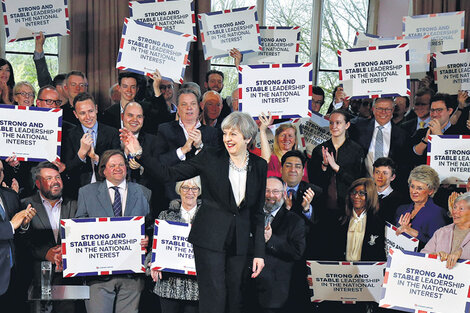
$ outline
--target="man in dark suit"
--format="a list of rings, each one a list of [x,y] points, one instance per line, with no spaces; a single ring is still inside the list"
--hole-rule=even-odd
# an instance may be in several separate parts
[[[67,73],[65,81],[64,90],[68,97],[68,101],[62,104],[63,114],[63,120],[78,126],[80,123],[75,114],[74,113],[74,100],[77,95],[81,93],[86,93],[88,89],[88,83],[85,74],[79,71],[72,71]]]
[[[395,219],[395,213],[398,206],[409,202],[396,190],[391,185],[396,177],[396,166],[394,161],[389,158],[383,157],[376,160],[373,165],[374,169],[373,178],[377,188],[379,199],[379,210],[378,215],[385,221],[392,223]]]
[[[129,72],[121,72],[118,76],[118,86],[120,93],[120,102],[112,105],[103,112],[100,116],[99,120],[105,124],[114,128],[119,129],[123,127],[121,116],[124,110],[124,108],[129,102],[133,102],[136,95],[138,91],[138,78],[136,74]]]
[[[428,127],[428,124],[431,119],[430,116],[430,111],[431,99],[435,93],[433,89],[427,88],[421,88],[416,92],[413,110],[405,117],[406,121],[399,126],[406,130],[410,137],[419,129]]]
[[[74,100],[74,113],[76,117],[80,122],[80,125],[74,128],[66,139],[66,145],[63,160],[66,165],[66,170],[68,174],[72,179],[70,186],[66,186],[67,194],[76,199],[78,188],[97,180],[97,166],[101,154],[108,149],[119,149],[120,145],[119,134],[117,130],[101,123],[97,122],[97,107],[92,96],[87,93],[80,93]]]
[[[196,93],[190,89],[179,89],[177,96],[177,107],[179,120],[166,123],[160,125],[158,131],[156,143],[157,152],[161,163],[170,166],[178,164],[182,161],[191,159],[205,146],[216,146],[218,141],[217,130],[212,127],[201,124],[199,120],[199,103]],[[167,183],[165,186],[165,194],[170,199],[179,198],[175,191],[175,183]]]
[[[416,166],[426,164],[427,156],[428,139],[429,135],[456,135],[460,133],[456,126],[451,124],[450,119],[454,110],[451,97],[447,94],[437,93],[431,100],[431,120],[428,127],[417,131],[411,139],[412,152],[411,152],[413,165]]]
[[[31,221],[27,231],[28,245],[32,255],[33,261],[33,280],[36,285],[40,285],[41,261],[50,261],[53,265],[53,274],[51,284],[56,285],[79,283],[73,279],[63,279],[62,273],[61,238],[59,234],[61,219],[68,219],[74,217],[77,209],[77,205],[76,201],[62,198],[63,183],[57,166],[52,163],[46,161],[38,164],[32,171],[32,175],[35,181],[38,192],[32,196],[24,199],[21,202],[23,207],[30,205],[37,209],[37,214]],[[68,301],[54,301],[53,308],[56,312],[75,312],[75,302]]]
[[[291,284],[291,280],[294,261],[299,260],[302,256],[305,249],[305,225],[301,218],[296,214],[287,209],[284,202],[284,198],[286,194],[284,185],[281,179],[277,177],[268,177],[266,185],[266,189],[264,210],[265,216],[265,229],[264,233],[266,245],[265,267],[259,276],[256,280],[258,304],[262,308],[262,312],[282,312],[287,301]],[[293,289],[298,286],[292,286]]]
[[[408,137],[405,131],[391,122],[393,116],[394,104],[392,98],[379,98],[374,101],[373,108],[374,118],[370,120],[357,120],[350,128],[350,137],[362,147],[366,156],[365,165],[369,176],[372,177],[373,173],[373,162],[380,157],[389,157],[394,160],[398,166],[397,171],[397,180],[405,183],[408,175],[408,169],[406,166],[407,139]]]
[[[132,216],[145,216],[148,224],[150,194],[150,190],[141,185],[126,181],[127,169],[127,162],[123,153],[118,150],[108,150],[102,154],[99,169],[100,176],[104,177],[106,181],[93,183],[80,188],[76,218],[97,217]],[[135,275],[114,275],[110,277],[91,277],[86,281],[90,288],[90,299],[85,301],[87,312],[138,312],[140,296],[144,285],[143,277]],[[148,235],[141,243],[144,248],[148,246]]]
[[[36,213],[36,210],[29,205],[25,210],[20,210],[20,203],[16,192],[7,188],[0,187],[0,306],[4,309],[18,308],[18,304],[15,299],[22,299],[14,285],[16,277],[21,269],[17,268],[15,260],[15,254],[14,239],[15,231],[22,225],[27,225]],[[3,179],[3,165],[0,161],[0,185]]]

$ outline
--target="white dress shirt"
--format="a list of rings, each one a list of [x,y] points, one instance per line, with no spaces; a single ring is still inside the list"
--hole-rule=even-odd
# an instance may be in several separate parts
[[[373,164],[375,160],[375,146],[378,129],[379,123],[375,120],[374,127],[374,131],[365,162],[366,167],[370,177],[374,176],[373,175]],[[382,134],[383,132],[383,155],[384,157],[388,156],[390,151],[391,134],[391,130],[392,126],[390,121],[387,124],[383,125]]]
[[[122,216],[124,216],[125,209],[126,205],[127,195],[127,184],[126,180],[123,180],[117,187],[119,188],[119,192],[121,197]],[[114,186],[110,181],[106,180],[106,183],[111,201],[112,204],[114,201],[115,194],[115,190],[110,187],[114,187]]]

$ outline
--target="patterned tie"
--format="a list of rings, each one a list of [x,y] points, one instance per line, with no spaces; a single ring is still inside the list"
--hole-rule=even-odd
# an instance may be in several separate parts
[[[374,161],[378,159],[379,158],[384,156],[383,151],[383,134],[382,130],[384,127],[379,125],[378,127],[377,125],[377,132],[375,146],[375,159]]]
[[[113,210],[114,214],[115,217],[119,217],[122,216],[122,209],[121,196],[119,191],[119,187],[115,186],[110,187],[113,189],[114,189],[115,193],[114,201],[112,205]]]
[[[270,213],[266,213],[265,211],[265,227],[266,227],[271,224],[271,223],[274,218],[274,216]]]
[[[6,212],[1,204],[0,205],[0,216],[3,221],[7,221],[7,219]],[[11,246],[9,250],[10,254],[10,268],[13,267],[13,256]]]
[[[424,121],[420,121],[419,124],[419,128],[421,129],[425,127],[425,122]]]

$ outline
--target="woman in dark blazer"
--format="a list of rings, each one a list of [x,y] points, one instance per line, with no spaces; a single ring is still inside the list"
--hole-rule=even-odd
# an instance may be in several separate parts
[[[199,309],[205,313],[222,313],[228,306],[228,312],[241,312],[241,286],[244,266],[247,258],[248,243],[252,235],[254,242],[254,259],[252,265],[252,278],[257,277],[264,266],[264,217],[263,212],[267,167],[266,161],[248,152],[247,147],[256,136],[257,126],[249,115],[239,112],[234,112],[224,119],[222,124],[224,148],[204,147],[194,158],[171,167],[164,166],[155,158],[145,155],[138,156],[141,151],[138,142],[134,136],[125,130],[122,133],[122,139],[132,155],[136,155],[137,161],[154,175],[165,181],[177,181],[200,175],[203,190],[201,207],[194,220],[188,240],[193,244],[200,296]]]

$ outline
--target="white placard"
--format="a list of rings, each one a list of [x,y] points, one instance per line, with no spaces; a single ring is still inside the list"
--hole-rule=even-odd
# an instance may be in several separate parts
[[[137,21],[148,24],[165,28],[186,34],[192,34],[193,36],[192,40],[197,42],[197,36],[195,24],[194,3],[192,0],[147,0],[143,1],[129,1],[129,10],[130,18]]]
[[[316,112],[312,112],[311,118],[302,118],[296,125],[300,132],[301,136],[301,140],[305,148],[307,155],[310,157],[314,148],[319,145],[331,138],[329,127],[329,120],[320,114]]]
[[[338,52],[339,77],[344,89],[345,93],[353,98],[367,98],[399,96],[410,96],[410,90],[409,50],[407,44],[398,45],[378,46],[340,50]]]
[[[236,48],[243,54],[262,50],[261,44],[260,33],[257,15],[256,6],[199,14],[198,16],[205,61],[215,57],[224,57],[228,56],[231,49]]]
[[[153,26],[125,18],[120,47],[116,66],[118,69],[130,71],[144,75],[152,74],[157,68],[165,80],[166,79],[179,83],[183,83],[184,74],[187,63],[192,35],[188,34],[184,34],[157,26]]]
[[[427,164],[437,171],[437,172],[442,183],[445,179],[448,183],[461,184],[465,184],[470,174],[470,136],[466,135],[431,135],[428,141]]]
[[[310,270],[310,274],[308,278],[312,283],[310,287],[313,291],[312,302],[318,302],[326,300],[331,301],[355,302],[360,301],[373,301],[378,302],[381,297],[381,289],[383,278],[383,271],[385,267],[385,262],[344,262],[322,261],[307,261],[307,265]]]
[[[191,227],[189,224],[162,220],[157,219],[155,222],[152,255],[152,269],[190,275],[196,275],[196,271],[192,244],[187,241]]]
[[[53,109],[0,104],[0,158],[4,159],[16,154],[18,161],[31,161],[38,162],[47,160],[52,161],[60,159],[61,143],[62,109]]]
[[[312,63],[305,63],[303,64],[290,64],[254,65],[240,66],[239,71],[239,110],[247,113],[254,117],[258,117],[262,112],[266,113],[271,112],[272,116],[277,119],[282,118],[306,117],[310,115],[312,98]]]
[[[430,35],[432,40],[431,47],[431,54],[438,51],[455,50],[463,49],[464,43],[465,11],[461,11],[457,12],[451,12],[432,14],[413,16],[407,16],[403,17],[403,35],[413,37],[420,37]]]
[[[354,48],[361,47],[366,47],[370,45],[370,42],[371,38],[380,38],[380,36],[369,34],[361,32],[356,32],[356,34],[353,45]]]
[[[453,95],[457,95],[459,90],[470,90],[470,53],[466,50],[459,51],[454,51],[436,52],[434,57],[435,61],[435,78],[438,88],[438,92],[443,93],[447,93]]]
[[[260,31],[262,51],[244,54],[241,64],[245,65],[252,64],[298,63],[299,44],[300,36],[300,27],[287,27],[261,26]]]
[[[470,269],[469,265],[470,261],[460,260],[453,269],[446,269],[446,262],[441,262],[436,255],[427,255],[419,253],[397,250],[391,250],[385,274],[383,286],[384,287],[382,299],[380,301],[380,307],[410,312],[437,312],[468,313],[470,306],[469,299]]]
[[[63,277],[107,275],[131,273],[145,273],[145,251],[141,247],[141,241],[145,236],[145,232],[144,217],[139,216],[135,217],[92,218],[76,219],[67,219],[61,220],[61,235],[62,241]]]
[[[37,0],[33,1],[23,0],[2,0],[2,4],[7,42],[12,42],[18,40],[33,39],[42,31],[46,37],[57,36],[61,36],[70,34],[69,17],[67,0]]]
[[[417,251],[419,240],[411,236],[406,233],[402,233],[396,236],[397,227],[386,221],[385,232],[385,248],[387,253],[392,249],[397,249],[409,251]]]

